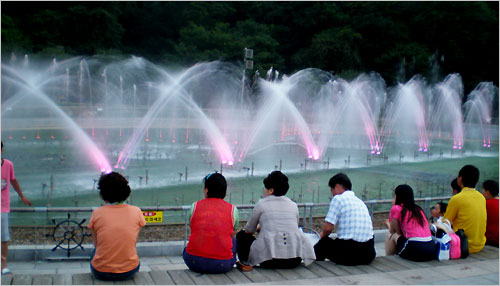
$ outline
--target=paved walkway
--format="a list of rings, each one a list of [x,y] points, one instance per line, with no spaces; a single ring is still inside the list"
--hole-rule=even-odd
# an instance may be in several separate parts
[[[446,261],[416,262],[405,260],[395,256],[383,256],[383,245],[377,243],[377,251],[379,255],[370,265],[358,266],[342,266],[328,261],[320,262],[315,262],[308,267],[302,265],[295,269],[283,270],[269,270],[256,267],[252,272],[241,272],[235,268],[226,274],[210,275],[202,275],[189,271],[180,256],[141,257],[141,270],[133,279],[114,283],[94,279],[89,272],[89,261],[84,259],[59,261],[9,262],[9,268],[15,273],[11,276],[2,276],[2,285],[46,285],[50,284],[61,285],[98,285],[103,284],[134,285],[179,285],[204,284],[209,285],[216,284],[308,284],[335,284],[358,285],[362,284],[379,285],[410,285],[421,284],[454,285],[458,284],[467,285],[499,285],[499,249],[487,245],[481,252],[470,255],[467,259],[462,259]]]

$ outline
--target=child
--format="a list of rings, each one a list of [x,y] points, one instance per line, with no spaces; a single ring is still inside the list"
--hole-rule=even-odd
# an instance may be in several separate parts
[[[92,213],[88,227],[91,230],[92,238],[95,248],[91,258],[90,267],[93,274],[97,279],[106,280],[122,280],[131,278],[135,273],[139,271],[140,264],[136,249],[136,243],[140,230],[146,223],[142,213],[138,207],[129,205],[124,203],[131,191],[127,181],[120,173],[113,172],[101,176],[98,187],[100,191],[100,195],[107,205],[98,208]]]
[[[433,221],[435,220],[438,221],[442,220],[442,216],[443,217],[447,207],[447,203],[442,202],[438,202],[433,206],[431,208],[431,213]]]
[[[415,204],[413,191],[411,187],[407,185],[400,185],[395,189],[394,204],[391,209],[388,222],[389,232],[385,240],[386,255],[393,255],[397,253],[400,257],[414,261],[427,261],[435,259],[437,254],[435,244],[432,239],[430,230],[427,219],[423,211],[419,206]]]
[[[498,182],[491,180],[486,180],[483,184],[483,188],[482,193],[486,200],[487,218],[486,237],[487,241],[486,244],[498,247],[499,245],[499,191]]]

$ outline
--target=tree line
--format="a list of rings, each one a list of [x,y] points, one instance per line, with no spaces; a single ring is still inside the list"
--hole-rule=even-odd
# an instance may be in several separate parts
[[[311,67],[318,68],[348,79],[365,72],[376,71],[391,85],[407,80],[416,74],[421,74],[430,82],[442,80],[449,73],[460,73],[463,79],[466,94],[481,81],[493,81],[498,87],[499,69],[499,5],[497,1],[489,2],[321,2],[308,1],[298,2],[255,1],[249,2],[179,2],[175,1],[161,2],[15,2],[5,1],[1,3],[2,29],[2,61],[8,60],[13,52],[17,55],[28,54],[35,57],[55,57],[59,59],[79,55],[112,54],[131,54],[143,57],[155,63],[171,66],[190,66],[197,62],[218,60],[242,63],[244,47],[254,50],[254,67],[263,75],[272,66],[283,74],[291,74],[299,70]]]

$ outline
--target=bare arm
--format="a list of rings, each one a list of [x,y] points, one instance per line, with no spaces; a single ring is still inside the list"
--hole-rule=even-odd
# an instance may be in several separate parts
[[[245,233],[248,234],[254,234],[255,232],[259,232],[260,228],[260,224],[257,224],[256,231],[254,232],[250,231],[246,229],[245,228]]]
[[[396,219],[392,219],[389,224],[389,232],[392,234],[397,233],[398,235],[402,235],[402,232],[399,223]]]
[[[320,239],[322,239],[329,236],[329,234],[333,231],[334,227],[334,225],[326,221],[325,222],[323,226],[322,230],[320,234]]]
[[[24,195],[17,180],[15,179],[11,181],[11,183],[15,190],[18,194],[25,206],[32,206],[32,204]]]

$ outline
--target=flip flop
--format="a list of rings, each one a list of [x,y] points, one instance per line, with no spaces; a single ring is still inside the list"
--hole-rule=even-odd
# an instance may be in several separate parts
[[[12,273],[10,269],[6,268],[5,268],[1,270],[1,275],[11,275]]]

